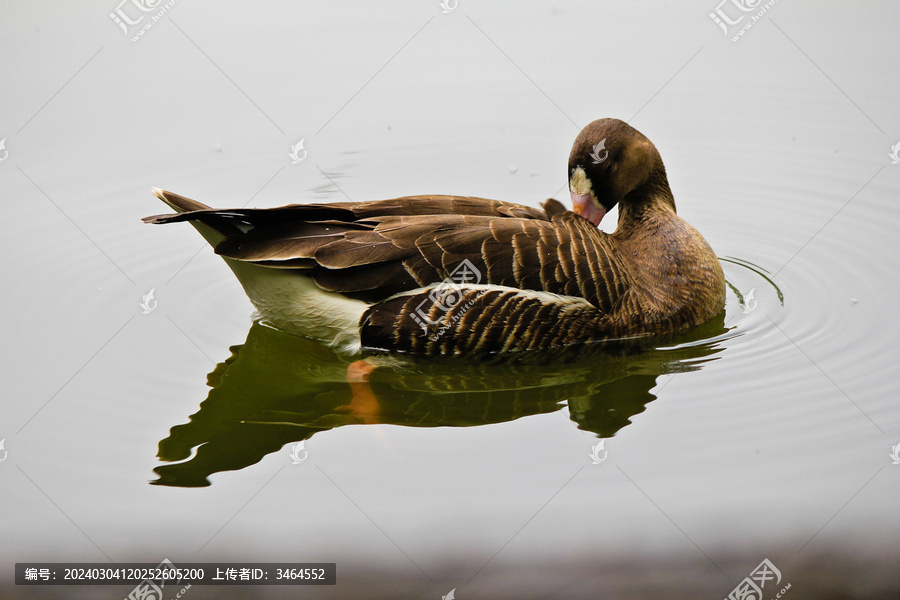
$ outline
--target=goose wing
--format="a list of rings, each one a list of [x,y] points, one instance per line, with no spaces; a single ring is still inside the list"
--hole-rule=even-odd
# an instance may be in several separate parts
[[[219,231],[224,237],[214,245],[216,253],[230,259],[285,269],[296,269],[315,280],[321,288],[372,302],[448,280],[462,284],[495,285],[583,298],[607,314],[631,286],[631,279],[609,236],[554,201],[546,204],[546,211],[512,203],[460,196],[414,196],[373,202],[293,205],[278,208],[219,210],[186,205],[186,212],[145,218],[149,223],[199,221]],[[468,269],[459,280],[461,267]],[[172,194],[163,192],[172,204]]]

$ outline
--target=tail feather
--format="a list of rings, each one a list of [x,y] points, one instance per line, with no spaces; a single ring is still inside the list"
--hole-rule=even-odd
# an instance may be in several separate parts
[[[194,200],[157,188],[152,188],[153,194],[174,210],[180,213],[184,212],[200,210],[209,210],[211,207]]]
[[[145,223],[159,224],[187,220],[207,241],[213,247],[217,246],[225,237],[240,231],[234,222],[215,214],[203,215],[197,215],[195,211],[215,211],[211,207],[191,199],[157,188],[152,188],[153,194],[178,213],[149,216],[142,219]],[[193,213],[190,215],[181,216],[181,213]]]
[[[316,264],[312,259],[303,257],[282,261],[242,261],[223,255],[222,257],[238,279],[251,301],[265,320],[283,331],[322,340],[347,351],[356,351],[359,346],[358,322],[368,304],[320,288],[305,271]],[[143,218],[144,222],[158,224],[187,221],[215,248],[227,237],[248,232],[260,222],[267,225],[277,222],[286,213],[267,209],[243,209],[231,210],[213,209],[203,204],[167,191],[153,189],[153,193],[177,213]],[[335,218],[348,210],[327,206],[314,206],[310,209],[298,208],[315,217]],[[290,207],[283,207],[286,212],[296,212]]]

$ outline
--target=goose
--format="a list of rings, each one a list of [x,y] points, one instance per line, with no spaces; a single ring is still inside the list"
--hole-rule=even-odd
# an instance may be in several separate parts
[[[149,224],[189,221],[232,269],[264,323],[292,334],[313,338],[349,354],[370,350],[419,355],[478,355],[559,348],[589,342],[670,334],[707,322],[725,308],[725,278],[716,255],[701,234],[678,215],[661,156],[649,138],[621,120],[608,118],[590,122],[576,137],[568,160],[568,182],[573,210],[550,198],[540,208],[469,196],[424,195],[374,201],[295,204],[274,208],[217,209],[158,188],[152,192],[177,213],[145,217]],[[612,235],[597,229],[605,214],[618,205],[618,226]]]

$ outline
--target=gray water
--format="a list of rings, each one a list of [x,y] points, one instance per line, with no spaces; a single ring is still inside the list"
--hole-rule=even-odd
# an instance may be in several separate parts
[[[63,562],[337,562],[335,587],[191,588],[185,597],[358,598],[473,598],[724,597],[766,557],[779,568],[790,597],[886,597],[898,590],[900,466],[889,456],[900,441],[900,411],[895,376],[900,168],[888,155],[900,139],[896,3],[777,2],[735,43],[712,20],[716,3],[483,3],[462,0],[445,14],[438,2],[290,3],[178,2],[134,43],[110,17],[115,2],[52,6],[7,3],[0,26],[3,47],[0,188],[4,333],[0,468],[0,596],[18,598],[123,598],[131,587],[14,586],[14,562]],[[166,211],[148,189],[159,186],[219,207],[388,198],[417,193],[470,194],[533,205],[552,195],[566,202],[566,159],[579,128],[598,117],[622,117],[654,141],[664,158],[679,210],[721,256],[730,287],[725,314],[716,323],[635,353],[597,354],[548,365],[405,364],[382,367],[372,377],[377,412],[361,416],[350,411],[345,360],[311,343],[251,324],[252,308],[230,271],[189,226],[144,226],[139,217]],[[156,15],[122,4],[126,16]],[[742,13],[731,3],[720,7],[733,20]],[[615,213],[601,227],[612,232]]]

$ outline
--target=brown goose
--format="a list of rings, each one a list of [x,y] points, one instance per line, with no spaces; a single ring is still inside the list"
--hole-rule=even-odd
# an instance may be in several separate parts
[[[154,190],[155,195],[179,213],[144,218],[149,223],[191,222],[233,270],[264,321],[282,330],[322,340],[350,352],[365,348],[422,354],[474,354],[550,348],[597,340],[675,332],[707,321],[723,310],[726,288],[721,266],[705,239],[678,215],[659,152],[645,136],[619,119],[600,119],[589,124],[577,136],[569,158],[569,183],[574,213],[552,198],[540,209],[489,199],[440,195],[414,196],[381,201],[294,205],[268,209],[215,209],[169,192]],[[611,236],[596,229],[604,213],[619,204],[618,228]]]

